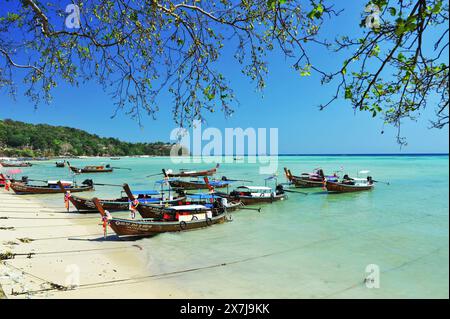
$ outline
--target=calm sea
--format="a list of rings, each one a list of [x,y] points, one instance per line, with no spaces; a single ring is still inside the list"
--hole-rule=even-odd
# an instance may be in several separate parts
[[[156,274],[195,269],[200,270],[181,273],[159,280],[160,285],[169,284],[191,296],[217,298],[413,298],[449,298],[449,156],[373,156],[283,156],[279,158],[279,181],[284,182],[283,167],[288,167],[296,175],[321,166],[327,173],[342,169],[352,175],[361,170],[369,169],[375,180],[389,182],[390,186],[379,183],[372,192],[334,195],[327,194],[320,189],[307,190],[308,195],[290,194],[287,201],[264,206],[262,212],[242,211],[233,213],[231,222],[194,232],[165,234],[139,241],[147,252],[148,274]],[[100,183],[120,184],[127,181],[134,189],[152,189],[158,177],[148,178],[144,176],[160,172],[161,168],[181,168],[198,169],[213,166],[205,164],[172,164],[169,158],[126,158],[116,161],[105,159],[73,160],[74,167],[105,162],[117,167],[132,168],[132,170],[116,170],[113,174],[85,175],[76,178],[80,182],[89,177]],[[218,175],[234,179],[252,180],[257,185],[264,185],[264,175],[259,175],[258,164],[222,164]],[[71,179],[67,169],[56,168],[53,162],[41,162],[23,172],[32,179]],[[86,196],[119,196],[120,189],[112,187],[98,187],[97,191]],[[53,207],[63,207],[62,194],[36,197]],[[372,284],[379,287],[369,288],[363,281],[369,274],[374,280]]]

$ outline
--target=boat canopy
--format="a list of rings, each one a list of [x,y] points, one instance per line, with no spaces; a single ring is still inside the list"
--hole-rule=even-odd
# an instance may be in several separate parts
[[[215,185],[216,187],[219,186],[229,185],[233,182],[229,181],[210,181],[209,184],[214,187]]]
[[[193,199],[214,199],[220,197],[213,194],[205,193],[197,193],[199,194],[194,194],[188,195],[188,198]]]
[[[269,191],[273,190],[269,187],[261,186],[241,186],[236,189],[246,189],[252,191]]]
[[[173,206],[168,208],[168,209],[178,211],[195,210],[207,210],[209,209],[205,206],[201,205],[181,205],[177,206]]]
[[[153,190],[135,190],[137,191],[132,191],[132,194],[135,195],[159,195],[160,193],[159,191]]]

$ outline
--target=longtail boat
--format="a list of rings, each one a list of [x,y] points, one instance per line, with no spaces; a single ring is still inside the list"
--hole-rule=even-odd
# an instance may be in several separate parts
[[[135,237],[142,237],[153,236],[161,233],[170,232],[177,232],[204,228],[216,224],[226,222],[226,213],[224,208],[215,208],[211,209],[201,205],[190,205],[170,207],[164,210],[164,214],[159,218],[153,219],[125,219],[113,217],[103,207],[98,199],[94,197],[93,201],[102,217],[105,233],[108,224],[118,236]]]
[[[185,198],[177,198],[171,201],[165,199],[163,195],[160,192],[151,190],[152,191],[138,191],[131,193],[137,202],[133,203],[126,194],[116,199],[99,199],[100,202],[105,209],[111,212],[124,211],[129,210],[134,206],[140,206],[146,204],[172,204],[175,200],[177,201]],[[86,198],[73,195],[67,190],[64,199],[66,204],[66,208],[69,209],[68,202],[69,202],[81,213],[94,213],[98,211],[91,198]],[[155,216],[149,214],[144,211],[144,215],[140,211],[141,207],[139,207],[141,217],[150,218]]]
[[[166,208],[174,206],[191,205],[202,205],[211,208],[218,205],[216,202],[220,201],[219,206],[223,206],[228,212],[234,211],[242,207],[242,203],[238,200],[231,201],[225,200],[220,196],[213,193],[207,193],[187,194],[183,191],[176,191],[177,197],[173,199],[169,194],[169,199],[158,202],[148,202],[142,201],[138,198],[136,198],[136,192],[132,192],[128,184],[123,185],[124,190],[133,206],[143,218],[156,218],[161,216]]]
[[[16,168],[31,167],[32,165],[31,163],[27,162],[0,162],[0,167],[11,168]]]
[[[68,167],[69,167],[72,172],[77,174],[88,173],[109,173],[113,172],[113,168],[108,165],[92,165],[81,168],[71,166],[69,162],[67,162]]]
[[[41,186],[37,185],[31,185],[27,183],[22,181],[20,182],[16,181],[12,182],[10,186],[13,191],[18,195],[37,194],[47,194],[64,193],[69,190],[71,193],[78,192],[93,191],[94,187],[91,180],[85,180],[81,186],[73,185],[73,183],[68,181],[61,181],[64,187],[63,191],[58,184],[58,181],[48,181],[46,185]]]
[[[185,197],[179,195],[179,193],[175,191],[171,192],[169,190],[169,197],[165,198],[163,193],[155,191],[160,196],[157,198],[152,198],[149,200],[147,200],[138,194],[143,192],[141,191],[131,191],[131,190],[128,184],[124,184],[123,187],[125,193],[128,197],[128,199],[131,203],[130,208],[138,211],[140,215],[144,218],[156,218],[162,216],[164,209],[171,206],[177,205],[181,205],[185,204]],[[176,194],[175,198],[171,195]]]
[[[175,189],[194,190],[204,190],[208,189],[208,187],[206,183],[202,180],[196,180],[186,181],[178,179],[167,179],[165,180],[159,181],[157,182],[163,183],[167,182],[170,186],[170,187]],[[210,184],[214,186],[214,188],[225,188],[229,186],[232,182],[230,181],[216,180],[212,180],[214,181],[210,181]]]
[[[64,168],[66,164],[66,161],[59,161],[55,163],[56,167],[60,168]]]
[[[216,194],[222,197],[232,201],[240,201],[244,205],[252,205],[257,204],[272,203],[278,201],[282,201],[288,198],[281,184],[276,185],[274,192],[271,187],[267,187],[267,181],[272,180],[276,180],[276,176],[274,175],[270,177],[265,179],[266,183],[266,186],[240,186],[238,187],[228,194],[228,193],[217,192]],[[211,191],[214,189],[207,177],[204,177],[204,181],[208,186]]]
[[[343,179],[339,182],[330,181],[326,180],[326,188],[328,192],[333,193],[340,193],[355,192],[372,190],[374,187],[374,182],[371,176],[367,176],[366,178],[355,177],[357,178],[349,177],[348,175],[344,175]],[[368,174],[370,171],[362,171],[357,175],[362,174]]]
[[[216,192],[212,193],[206,193],[186,194],[186,204],[198,204],[203,205],[208,207],[212,207],[216,201],[220,201],[222,206],[226,208],[227,212],[237,211],[245,205],[239,200],[229,200]]]
[[[215,174],[220,166],[220,164],[217,164],[216,167],[208,170],[204,170],[198,171],[192,170],[194,171],[183,170],[177,173],[175,173],[171,170],[167,170],[163,169],[163,175],[168,178],[175,178],[192,177],[196,177],[211,176]]]
[[[303,188],[310,188],[325,187],[325,179],[333,182],[337,182],[339,177],[336,175],[326,176],[321,168],[315,170],[311,173],[303,173],[299,176],[293,175],[289,169],[285,168],[284,169],[287,180],[296,186],[294,187]]]
[[[224,193],[220,193],[220,195],[230,200],[239,200],[245,205],[251,205],[268,203],[272,203],[278,201],[282,201],[288,198],[284,191],[282,185],[278,185],[275,191],[272,190],[272,188],[264,186],[242,186],[238,187],[234,190],[228,194]]]

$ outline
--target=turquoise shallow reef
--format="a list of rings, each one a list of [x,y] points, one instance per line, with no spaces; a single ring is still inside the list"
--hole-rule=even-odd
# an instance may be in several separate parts
[[[289,167],[294,174],[310,171],[319,166],[329,173],[341,168],[353,176],[359,170],[369,169],[374,179],[389,182],[390,186],[379,183],[373,191],[352,194],[330,195],[319,189],[307,190],[308,195],[290,194],[287,201],[264,206],[262,212],[240,211],[233,214],[233,222],[222,224],[200,231],[166,234],[142,240],[138,243],[147,250],[147,268],[149,274],[176,272],[180,270],[199,269],[167,277],[160,281],[161,286],[167,283],[196,296],[221,298],[449,298],[449,156],[281,156],[278,163],[279,181],[284,182],[283,167]],[[161,168],[206,168],[213,164],[173,164],[169,158],[126,158],[116,161],[105,159],[72,160],[74,166],[107,162],[114,166],[132,168],[132,170],[117,170],[112,174],[77,176],[78,182],[90,177],[100,183],[120,184],[127,181],[135,189],[153,188],[156,177],[149,179],[144,176],[159,172]],[[221,166],[218,176],[240,179],[253,180],[255,184],[264,184],[265,175],[259,175],[258,164],[240,163],[228,163]],[[31,178],[70,178],[68,170],[54,167],[54,163],[43,162],[23,171]],[[368,288],[364,281],[368,273],[367,265],[375,265],[379,271],[379,288]],[[119,195],[120,189],[112,187],[98,187],[97,191],[86,196]],[[37,197],[51,206],[63,206],[62,195]]]

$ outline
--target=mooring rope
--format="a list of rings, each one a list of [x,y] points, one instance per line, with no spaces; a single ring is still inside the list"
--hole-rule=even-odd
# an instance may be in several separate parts
[[[232,265],[250,261],[282,254],[293,251],[306,248],[326,242],[342,239],[351,236],[378,230],[381,228],[394,227],[399,225],[406,224],[419,220],[430,217],[429,215],[421,217],[415,218],[405,221],[391,224],[380,227],[376,227],[368,230],[364,230],[321,240],[295,247],[261,255],[249,257],[237,260],[200,267],[191,268],[182,270],[158,274],[149,275],[137,277],[119,279],[101,282],[91,283],[85,284],[70,288],[53,283],[57,288],[51,288],[18,293],[16,295],[40,293],[40,292],[57,291],[72,289],[83,289],[96,288],[104,286],[118,284],[126,282],[131,283],[137,280],[140,281],[155,278],[159,278],[186,273],[210,269]],[[406,264],[415,261],[407,261]]]
[[[98,219],[99,221],[100,217],[99,216],[85,217],[25,217],[7,216],[2,216],[0,219],[9,219],[28,220],[75,220],[94,219]],[[49,225],[49,227],[52,227],[54,225]]]
[[[81,249],[61,251],[34,252],[15,253],[11,252],[7,252],[0,255],[0,260],[7,260],[16,259],[16,257],[24,257],[30,259],[36,256],[46,256],[56,254],[62,254],[81,253],[103,251],[116,251],[132,249],[137,248],[142,250],[142,247],[138,245],[131,245],[133,246],[115,247],[97,248],[85,249]]]

